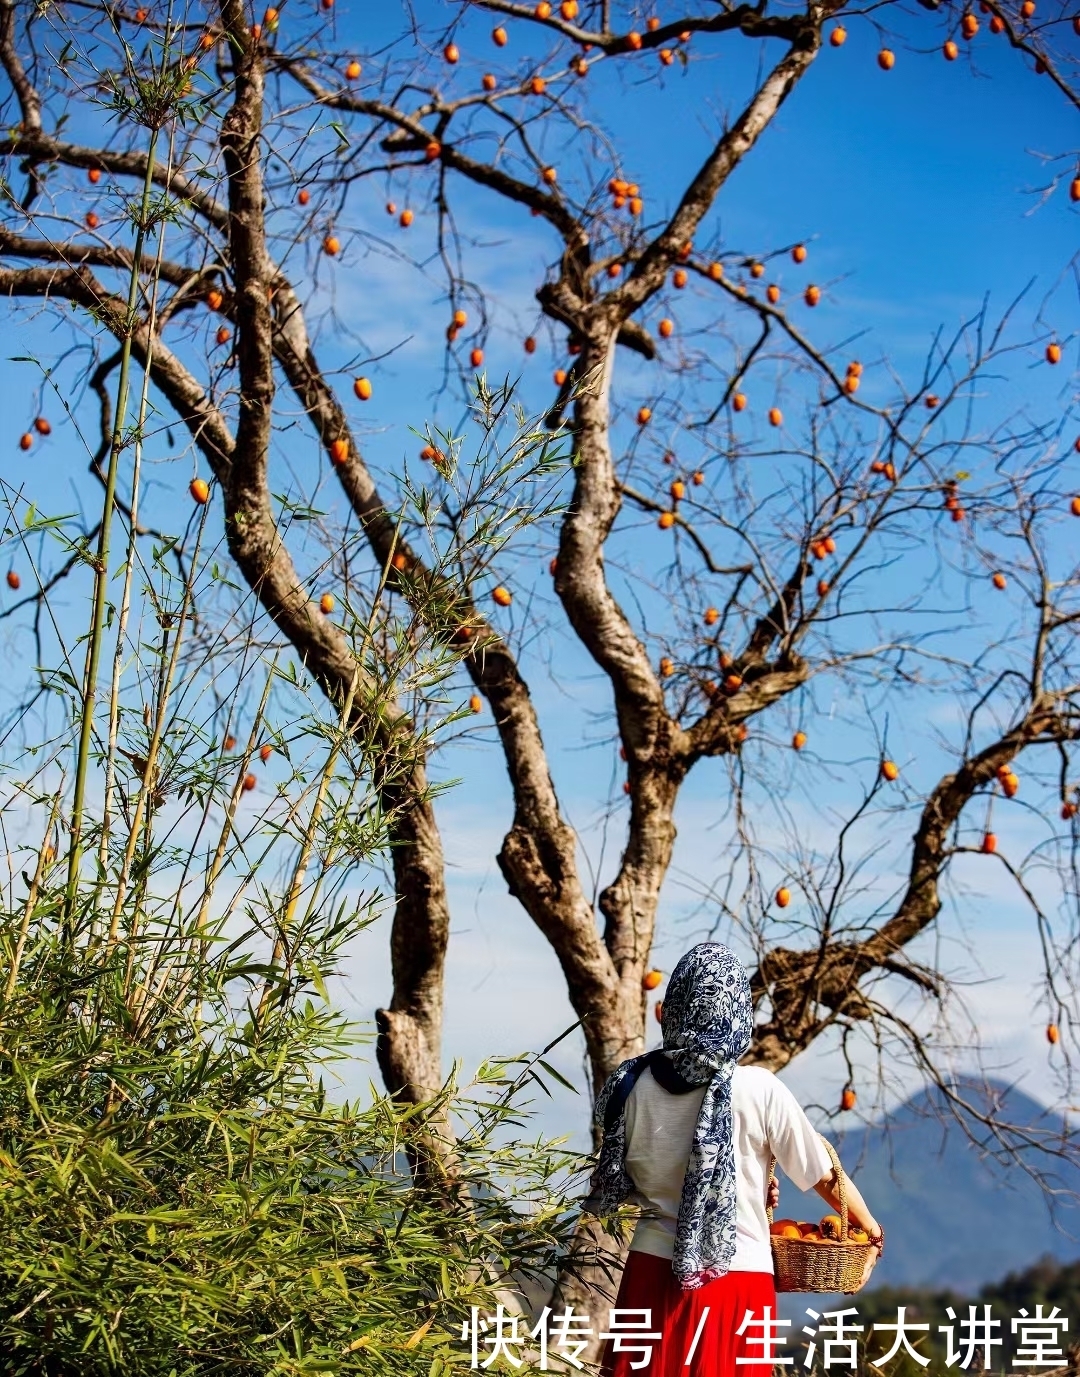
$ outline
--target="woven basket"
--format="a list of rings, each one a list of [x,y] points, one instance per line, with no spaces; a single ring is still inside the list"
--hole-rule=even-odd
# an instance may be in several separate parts
[[[824,1294],[855,1293],[861,1288],[868,1256],[874,1251],[874,1244],[848,1242],[848,1212],[845,1174],[833,1147],[827,1140],[822,1139],[834,1166],[840,1203],[841,1241],[814,1242],[771,1236],[776,1288],[778,1292],[812,1292]],[[775,1174],[775,1159],[772,1160],[769,1177],[770,1184]],[[773,1221],[773,1212],[770,1208],[768,1215],[770,1227]]]

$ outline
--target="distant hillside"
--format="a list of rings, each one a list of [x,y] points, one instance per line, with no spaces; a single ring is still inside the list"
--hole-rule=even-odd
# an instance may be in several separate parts
[[[971,1297],[982,1286],[1029,1267],[1045,1256],[1065,1261],[1080,1258],[1080,1208],[1074,1201],[1062,1200],[1053,1219],[1039,1184],[1019,1166],[1003,1167],[970,1144],[960,1127],[936,1111],[934,1092],[917,1095],[889,1117],[888,1123],[849,1133],[837,1140],[842,1159],[885,1229],[888,1240],[884,1256],[874,1275],[873,1286],[944,1288]],[[990,1092],[1000,1097],[1000,1118],[1031,1127],[1041,1140],[1049,1143],[1062,1129],[1062,1121],[1016,1090],[996,1085]],[[785,1215],[817,1219],[823,1210],[816,1195],[806,1199],[784,1181],[781,1211]],[[1050,1173],[1055,1191],[1080,1193],[1080,1171],[1044,1161],[1039,1166]],[[1039,1155],[1026,1150],[1033,1167]]]

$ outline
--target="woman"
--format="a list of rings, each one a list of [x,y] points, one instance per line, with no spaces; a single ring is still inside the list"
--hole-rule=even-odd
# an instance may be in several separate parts
[[[766,1306],[777,1312],[767,1209],[769,1163],[773,1156],[797,1188],[813,1189],[837,1211],[836,1176],[827,1150],[789,1090],[770,1071],[737,1065],[751,1043],[753,1008],[746,974],[732,952],[716,943],[701,943],[681,958],[671,977],[662,1008],[663,1049],[621,1064],[605,1084],[595,1107],[604,1138],[587,1210],[605,1217],[624,1201],[642,1206],[615,1308],[651,1311],[651,1331],[659,1333],[648,1369],[651,1377],[685,1377],[692,1370],[714,1377],[764,1377],[773,1360],[761,1345],[761,1325],[736,1335],[748,1310],[760,1321]],[[850,1221],[865,1230],[880,1254],[884,1235],[850,1180],[846,1190]],[[609,1343],[602,1370],[611,1377],[630,1377],[631,1353]],[[735,1364],[736,1357],[766,1359],[762,1364]],[[692,1366],[685,1361],[693,1345]]]

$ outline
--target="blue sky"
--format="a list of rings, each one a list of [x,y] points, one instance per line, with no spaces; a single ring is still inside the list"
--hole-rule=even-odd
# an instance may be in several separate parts
[[[922,10],[908,16],[887,8],[898,63],[887,75],[874,62],[881,40],[871,19],[851,16],[843,48],[826,48],[747,161],[731,176],[701,236],[730,253],[762,255],[801,239],[810,247],[804,269],[782,260],[774,274],[787,296],[814,280],[825,292],[816,313],[796,304],[792,313],[820,342],[866,361],[865,397],[885,396],[889,367],[914,380],[935,329],[951,332],[990,295],[992,316],[1031,282],[1016,334],[1026,342],[982,406],[988,418],[1025,406],[1042,415],[1066,414],[1076,405],[1077,315],[1074,273],[1080,215],[1066,194],[1071,163],[1045,161],[1076,145],[1075,110],[986,27],[954,64],[941,59],[945,20]],[[365,406],[350,401],[373,468],[391,472],[418,447],[410,428],[456,423],[463,413],[460,391],[440,392],[445,303],[421,177],[358,185],[338,227],[345,250],[333,265],[316,259],[318,302],[332,302],[344,329],[326,325],[318,345],[324,364],[372,377],[376,397]],[[435,764],[437,774],[463,780],[440,805],[455,915],[447,987],[446,1054],[472,1066],[488,1053],[540,1047],[573,1021],[553,955],[506,891],[494,859],[510,816],[509,796],[493,734],[484,720]],[[610,63],[589,74],[588,92],[630,175],[640,178],[650,209],[668,210],[724,117],[739,110],[760,46],[735,36],[691,45],[689,70],[641,83],[630,63]],[[943,945],[944,959],[975,982],[968,993],[994,1060],[1048,1101],[1056,1095],[1032,991],[1037,973],[1028,915],[977,862],[964,861]],[[523,668],[534,689],[564,806],[598,874],[608,877],[622,838],[623,813],[607,718],[608,689],[564,631],[522,645]],[[470,274],[487,292],[491,312],[486,365],[493,378],[521,374],[520,399],[536,410],[549,400],[551,368],[564,361],[540,329],[541,349],[527,361],[520,340],[537,325],[534,290],[558,248],[542,222],[476,188],[452,182],[452,204],[474,242],[468,252]],[[668,970],[686,944],[709,929],[716,906],[709,899],[725,828],[723,766],[706,764],[692,777],[679,804],[679,845],[661,904],[656,963]],[[831,807],[851,792],[849,722],[842,693],[834,693],[812,730],[820,783],[796,785],[791,814],[801,839],[827,841]],[[49,499],[61,502],[67,481],[86,499],[82,461],[64,429],[27,459],[14,448],[30,412],[13,422],[8,481],[47,485]],[[400,32],[399,8],[338,2],[333,11],[338,46],[374,68]],[[350,1004],[364,1018],[388,995],[385,929],[361,937],[346,983]],[[935,720],[892,724],[913,788],[928,787],[946,760],[935,733],[949,728],[947,704]],[[481,70],[496,69],[488,16],[472,13],[456,33],[463,62],[439,75],[449,89],[474,90]],[[826,1048],[792,1067],[788,1077],[806,1099],[833,1107],[839,1078],[834,1050]],[[168,523],[177,480],[175,460],[161,448],[146,510]],[[310,490],[321,463],[313,443],[290,438],[280,454],[281,469]],[[656,370],[632,361],[621,366],[616,396],[629,410],[658,389]],[[883,860],[882,893],[896,882],[909,829],[880,814],[873,825],[902,835]],[[584,1109],[560,1093],[544,1117],[545,1127],[582,1133]],[[0,363],[0,386],[18,409],[27,393],[27,365]],[[18,353],[55,351],[56,338],[39,322],[20,327]],[[528,67],[544,50],[516,27],[503,61]],[[388,197],[418,209],[409,235],[394,230],[382,207]],[[680,335],[709,318],[707,302],[679,300]],[[1065,345],[1065,361],[1056,371],[1041,365],[1041,346],[1052,331]],[[433,27],[458,13],[456,6],[422,0],[417,13]],[[1038,835],[1037,821],[1017,812],[1011,832],[1018,846]],[[560,183],[572,188],[577,169],[573,149],[560,157]],[[580,1081],[580,1056],[571,1041],[558,1063]],[[14,632],[6,644],[13,661],[25,654],[26,640]],[[1060,26],[1061,40],[1076,57],[1078,42]],[[398,41],[389,51],[404,62],[409,48]],[[1041,195],[1055,174],[1062,179],[1053,196]],[[374,1068],[356,1067],[353,1086]],[[706,335],[691,346],[709,354]],[[781,773],[796,766],[778,755]]]
[[[1051,328],[1068,340],[1077,323],[1071,268],[1080,222],[1063,183],[1045,203],[1039,194],[1059,166],[1039,157],[1067,146],[1073,113],[1059,95],[984,29],[957,63],[945,63],[938,48],[946,33],[940,18],[920,12],[898,17],[897,66],[887,75],[877,68],[878,33],[868,20],[850,19],[845,47],[825,50],[754,151],[729,180],[707,225],[726,249],[756,254],[803,239],[811,250],[806,270],[783,261],[778,281],[799,291],[808,279],[825,286],[826,300],[813,317],[816,339],[831,342],[861,336],[854,354],[916,376],[933,332],[954,330],[990,293],[992,314],[1033,282],[1025,323],[1033,337]],[[477,741],[459,766],[463,781],[444,811],[456,913],[447,992],[447,1044],[469,1062],[489,1049],[489,1028],[498,1026],[508,1047],[536,1046],[572,1020],[552,953],[507,895],[494,859],[510,810],[494,746]],[[587,78],[629,175],[640,176],[646,196],[669,210],[723,113],[736,109],[758,46],[731,37],[716,46],[662,85],[635,82],[625,64]],[[976,864],[960,863],[956,875],[966,893],[945,946],[973,983],[967,994],[989,1043],[987,1061],[1049,1098],[1057,1097],[1031,995],[1036,977],[1027,917]],[[490,245],[479,259],[496,301],[487,365],[494,376],[521,369],[525,397],[547,396],[549,368],[560,358],[540,351],[526,364],[518,343],[535,319],[531,296],[537,276],[556,251],[553,235],[524,212],[459,184],[452,191],[482,222]],[[582,748],[593,726],[567,708],[585,704],[601,715],[607,689],[564,637],[558,641],[554,684],[539,653],[526,660],[569,815],[599,854],[612,755]],[[687,786],[678,814],[680,841],[661,907],[657,962],[668,970],[684,946],[708,927],[710,907],[701,897],[710,849],[715,849],[723,787],[715,767],[703,766]],[[1004,411],[1020,403],[1066,409],[1076,394],[1073,368],[1050,373],[1034,347],[1022,353],[990,404]],[[455,36],[463,54],[461,67],[445,78],[446,90],[468,90],[493,58],[486,17],[472,16]],[[835,1051],[793,1065],[788,1076],[809,1098],[835,1104]],[[412,385],[411,369],[389,360],[379,380],[394,400]],[[508,54],[540,53],[512,28]],[[622,364],[622,374],[650,387],[648,367]],[[622,836],[617,804],[604,869]],[[959,932],[966,927],[977,955],[960,949]],[[879,387],[874,366],[867,366],[866,396]],[[924,760],[927,787],[941,758]],[[631,383],[623,382],[629,405],[637,404]]]

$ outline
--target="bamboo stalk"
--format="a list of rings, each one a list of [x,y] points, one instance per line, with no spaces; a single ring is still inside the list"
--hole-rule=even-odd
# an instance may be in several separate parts
[[[47,851],[50,844],[49,840],[58,817],[60,808],[60,794],[53,798],[49,819],[38,855],[35,871],[22,915],[19,934],[4,989],[4,1002],[10,999],[16,984],[33,914],[36,905],[42,879],[47,863]]]
[[[354,671],[349,690],[339,718],[339,731],[326,761],[287,895],[285,910],[272,951],[271,966],[276,967],[284,958],[286,937],[291,926],[314,846],[315,833],[319,822],[344,738],[347,733],[359,677],[358,669]],[[273,983],[272,976],[268,974],[264,982],[255,1020],[260,1021],[269,1000]]]
[[[185,586],[178,623],[167,665],[163,672],[158,694],[158,702],[153,729],[122,866],[117,882],[106,950],[111,951],[117,940],[120,917],[137,845],[142,832],[142,826],[156,773],[156,762],[165,728],[165,721],[191,599],[191,586]],[[196,568],[205,524],[205,519],[200,528],[193,554],[192,571]],[[132,952],[129,951],[126,984],[131,972]],[[161,655],[164,660],[164,644]]]
[[[373,639],[376,616],[386,588],[397,547],[406,507],[404,502],[396,518],[392,538],[381,573],[361,643],[360,655],[370,646]],[[324,879],[330,870],[337,853],[333,841],[326,852],[312,888],[304,919],[306,924],[312,917]],[[350,790],[349,803],[355,795],[357,783],[355,778]],[[354,678],[354,690],[357,683]]]
[[[203,897],[196,920],[195,931],[200,935],[204,931],[214,891],[224,863],[228,839],[233,832],[236,812],[243,789],[243,780],[258,738],[276,672],[277,658],[276,654],[269,670],[239,771],[236,777],[227,807],[218,842],[204,889]]]
[[[189,874],[196,860],[197,853],[203,855],[204,885],[206,872],[206,852],[199,852],[203,832],[209,822],[216,800],[214,790],[207,790],[200,817],[189,847],[176,887],[170,914],[170,923],[175,925],[178,934],[182,932],[183,924],[182,910]],[[246,679],[249,669],[253,672],[262,662],[257,649],[249,666],[248,653],[252,646],[246,645],[237,679],[237,686],[233,693],[238,692],[240,684]],[[232,711],[236,708],[234,704],[224,725],[225,733],[232,727]],[[261,721],[263,711],[261,707],[256,716],[256,726]],[[224,758],[224,743],[218,755],[219,764]],[[252,624],[249,620],[248,627],[250,633]]]
[[[325,879],[330,873],[337,859],[338,851],[337,843],[339,831],[335,831],[334,835],[322,859],[318,873],[313,884],[303,920],[306,925],[313,917]],[[342,812],[348,815],[359,787],[359,776],[355,773]]]
[[[206,954],[205,928],[216,884],[224,865],[228,841],[235,829],[235,815],[243,790],[243,780],[258,740],[276,671],[277,657],[276,653],[268,671],[260,701],[227,805],[218,841],[204,887],[204,892],[194,927],[197,944],[194,960],[200,983],[195,1019],[200,1019],[202,969]],[[174,959],[169,965],[163,967],[154,988],[149,988],[154,976],[153,968],[148,974],[146,986],[135,1010],[136,1026],[140,1029],[150,1008],[162,999],[177,964]],[[175,992],[175,1000],[181,1000],[191,984],[191,960],[189,956],[184,974]]]
[[[138,511],[144,426],[146,421],[156,324],[160,264],[164,260],[165,220],[159,226],[157,250],[149,300],[147,358],[143,366],[138,415],[135,432],[129,530],[123,587],[119,612],[109,700],[109,727],[106,754],[106,769],[99,850],[99,885],[107,873],[112,795],[115,786],[116,750],[119,731],[119,694],[126,635],[131,603],[131,591],[137,552]],[[170,136],[170,148],[166,179],[167,191],[172,165],[174,136]]]
[[[91,627],[84,674],[82,701],[82,719],[79,738],[68,863],[65,915],[69,924],[74,914],[82,847],[83,818],[96,697],[96,685],[103,635],[109,564],[111,528],[120,455],[124,442],[134,322],[137,310],[140,269],[150,211],[158,131],[152,129],[150,139],[130,276],[124,337],[122,343],[116,407],[106,480],[106,490],[95,563]]]

